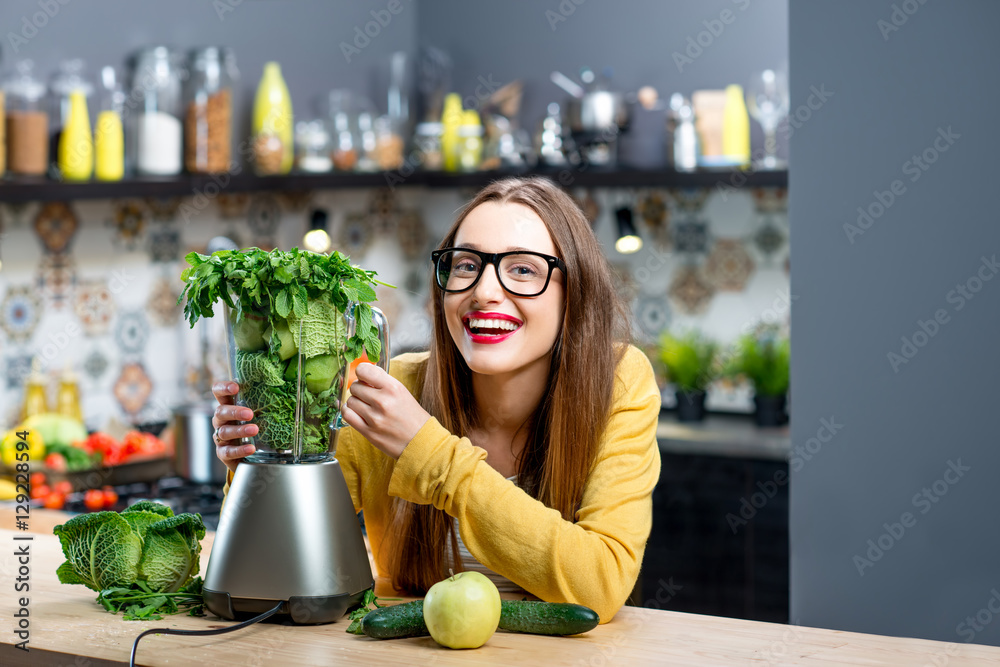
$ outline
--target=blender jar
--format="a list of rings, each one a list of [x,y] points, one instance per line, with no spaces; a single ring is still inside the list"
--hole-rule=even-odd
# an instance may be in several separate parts
[[[329,460],[335,456],[337,434],[342,426],[341,409],[346,396],[346,381],[349,363],[345,354],[346,341],[355,331],[354,304],[348,304],[347,313],[341,313],[325,296],[307,301],[308,312],[297,318],[294,311],[282,318],[268,306],[258,308],[235,302],[235,308],[227,308],[227,329],[231,373],[241,388],[235,402],[254,411],[253,422],[260,428],[257,435],[244,441],[255,445],[256,451],[246,460],[261,463],[305,463]],[[382,348],[379,365],[387,370],[389,357],[387,324],[380,310],[372,307],[373,320],[378,327]]]

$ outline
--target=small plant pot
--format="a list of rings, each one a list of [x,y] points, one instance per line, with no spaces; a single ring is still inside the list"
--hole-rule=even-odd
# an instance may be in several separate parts
[[[775,427],[785,425],[788,421],[788,417],[786,409],[786,395],[774,396],[767,396],[755,395],[754,400],[756,408],[755,417],[755,421],[758,426],[765,427]]]
[[[701,390],[688,392],[682,391],[676,391],[675,395],[677,403],[677,411],[678,421],[683,422],[694,422],[703,421],[705,414],[705,405],[706,392]]]

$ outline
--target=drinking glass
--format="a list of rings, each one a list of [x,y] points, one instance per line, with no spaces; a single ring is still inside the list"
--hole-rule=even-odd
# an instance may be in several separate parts
[[[785,166],[785,161],[776,158],[776,130],[780,123],[788,114],[790,105],[787,78],[783,72],[769,69],[753,74],[746,91],[748,113],[761,125],[765,135],[765,155],[757,164],[758,168],[777,169]]]

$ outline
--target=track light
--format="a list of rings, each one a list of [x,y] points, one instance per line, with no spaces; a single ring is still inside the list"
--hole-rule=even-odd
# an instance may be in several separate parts
[[[318,253],[325,253],[329,251],[331,246],[331,240],[327,231],[327,222],[328,216],[326,211],[321,209],[316,209],[312,211],[310,222],[310,227],[303,239],[303,244],[306,249]]]
[[[633,222],[633,214],[631,209],[627,207],[621,207],[615,211],[619,230],[618,238],[615,243],[615,249],[621,254],[631,254],[637,252],[642,248],[643,242],[637,232]]]

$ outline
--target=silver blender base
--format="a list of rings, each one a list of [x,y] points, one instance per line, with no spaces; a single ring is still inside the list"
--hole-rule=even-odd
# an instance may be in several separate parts
[[[295,623],[310,624],[335,622],[360,601],[365,591],[375,585],[359,524],[339,463],[335,459],[318,463],[283,464],[242,462],[238,467],[224,505],[202,588],[207,609],[228,620],[269,610],[284,600],[283,612]]]

